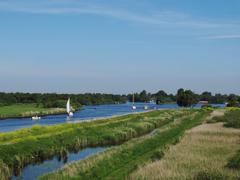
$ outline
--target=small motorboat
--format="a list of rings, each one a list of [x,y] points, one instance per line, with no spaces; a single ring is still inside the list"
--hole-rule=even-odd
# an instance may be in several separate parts
[[[42,118],[40,117],[36,115],[37,116],[33,116],[32,119],[33,120],[40,120]]]

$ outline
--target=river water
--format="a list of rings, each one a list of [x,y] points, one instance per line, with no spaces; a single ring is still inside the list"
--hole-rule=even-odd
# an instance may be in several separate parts
[[[66,164],[64,163],[68,163],[80,160],[82,160],[92,155],[102,152],[107,148],[103,147],[97,147],[95,148],[87,148],[82,150],[77,153],[69,153],[68,156],[67,161],[64,162],[64,160],[59,160],[58,157],[54,157],[54,158],[50,160],[46,160],[42,163],[33,165],[29,165],[24,168],[21,173],[22,174],[17,177],[13,175],[12,180],[34,180],[43,175],[57,170],[61,168]]]
[[[98,153],[104,151],[107,147],[97,147],[93,148],[87,148],[82,150],[77,153],[69,153],[68,155],[67,162],[62,161],[64,160],[59,160],[57,156],[50,160],[46,160],[40,164],[30,165],[26,166],[22,171],[20,176],[17,177],[15,176],[12,177],[13,180],[33,180],[44,174],[52,172],[57,170],[63,167],[67,163],[68,163],[84,159],[90,156]],[[137,109],[133,111],[131,107],[131,104],[127,103],[128,104],[109,105],[89,106],[85,106],[85,109],[81,111],[75,112],[74,117],[69,121],[74,122],[88,120],[93,120],[99,118],[109,117],[113,116],[120,115],[137,112],[141,112],[146,111],[143,107],[147,104],[140,103],[135,103]],[[37,124],[42,125],[51,125],[63,123],[68,123],[67,116],[65,115],[54,115],[50,116],[47,116],[38,121],[33,121],[29,118],[17,119],[8,119],[0,121],[0,131],[5,132],[12,131],[23,128],[27,128]],[[160,105],[152,104],[148,104],[149,109],[173,109],[180,108],[175,104],[166,104]],[[212,106],[223,107],[225,105],[220,104],[215,104]],[[200,105],[197,105],[196,108],[200,108]]]
[[[42,119],[40,120],[34,121],[30,119],[32,118],[24,118],[18,119],[20,118],[0,120],[0,132],[6,132],[13,131],[24,128],[29,128],[33,126],[34,125],[52,125],[65,123],[82,121],[87,120],[94,120],[100,118],[108,117],[127,114],[130,113],[147,111],[142,107],[144,107],[145,103],[137,103],[135,104],[137,108],[136,110],[132,110],[131,106],[133,105],[131,103],[127,103],[125,104],[104,105],[92,106],[86,106],[85,105],[84,110],[78,111],[74,113],[74,117],[69,121],[68,119],[67,121],[67,115],[54,115],[42,117]],[[164,104],[160,105],[152,104],[148,104],[149,109],[173,109],[178,108],[178,104]],[[217,104],[213,106],[217,106],[222,107],[225,105],[219,104]]]

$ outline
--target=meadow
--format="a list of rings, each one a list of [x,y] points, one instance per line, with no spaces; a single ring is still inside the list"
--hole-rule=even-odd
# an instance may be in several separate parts
[[[111,148],[105,152],[99,154],[82,161],[76,162],[66,166],[62,169],[54,173],[49,174],[42,177],[39,179],[46,180],[52,180],[71,179],[125,179],[135,170],[140,166],[150,161],[161,159],[167,149],[169,145],[178,143],[185,131],[193,127],[202,123],[208,115],[210,111],[198,110],[188,110],[192,112],[187,115],[180,117],[176,118],[163,126],[159,126],[155,131],[145,136],[140,137],[129,141],[120,146]]]
[[[56,114],[65,113],[66,110],[63,108],[47,108],[39,107],[35,104],[34,103],[32,104],[17,104],[6,106],[0,106],[0,119],[8,118],[21,117],[29,117],[37,115],[47,115]]]
[[[182,139],[179,144],[170,147],[168,151],[166,151],[165,155],[162,160],[148,163],[144,166],[140,167],[133,173],[131,175],[129,179],[198,179],[196,180],[210,179],[222,180],[229,179],[237,179],[240,175],[239,171],[232,170],[226,167],[230,158],[232,157],[239,148],[239,140],[240,130],[232,129],[223,127],[223,123],[218,123],[216,124],[204,124],[190,130],[186,134]]]
[[[0,134],[0,177],[8,178],[13,173],[17,176],[23,167],[29,164],[41,162],[54,156],[54,155],[58,155],[63,158],[67,156],[68,152],[76,152],[85,147],[91,147],[121,144],[129,140],[149,133],[155,129],[163,126],[172,122],[176,119],[198,113],[199,110],[162,110],[158,111],[153,111],[144,113],[128,115],[102,120],[73,124],[66,124],[51,126],[36,126],[32,128],[20,130],[13,132]]]
[[[147,163],[136,170],[130,175],[129,179],[180,179],[192,179],[201,180],[210,179],[215,180],[239,179],[240,175],[239,168],[240,170],[240,159],[239,142],[240,130],[238,125],[239,121],[240,110],[235,108],[231,108],[227,109],[214,111],[207,119],[208,124],[203,124],[188,131],[178,145],[170,146],[170,147],[161,160]]]

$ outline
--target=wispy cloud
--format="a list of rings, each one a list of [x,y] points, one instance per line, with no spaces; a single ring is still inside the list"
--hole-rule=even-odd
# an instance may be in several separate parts
[[[100,4],[92,3],[83,3],[82,1],[72,0],[44,0],[36,2],[29,0],[24,0],[20,2],[16,0],[12,0],[11,2],[9,1],[0,2],[0,11],[15,12],[29,13],[42,14],[56,14],[54,15],[63,14],[88,14],[93,15],[104,16],[126,21],[141,23],[159,25],[178,26],[194,28],[230,28],[234,27],[240,28],[240,24],[236,23],[219,23],[208,20],[197,19],[183,13],[168,11],[141,12],[141,13],[122,8],[112,7]]]
[[[225,35],[211,36],[207,38],[209,39],[240,39],[240,34],[236,34],[234,35]]]

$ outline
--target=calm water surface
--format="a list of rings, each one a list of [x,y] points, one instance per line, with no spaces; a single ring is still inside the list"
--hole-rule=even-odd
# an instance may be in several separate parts
[[[18,177],[14,176],[13,175],[12,180],[33,180],[37,179],[41,175],[55,171],[61,168],[65,165],[66,162],[62,162],[64,161],[62,160],[59,161],[57,157],[55,157],[51,160],[47,160],[40,164],[33,165],[29,165],[25,167],[22,171],[21,175]],[[75,161],[82,160],[92,155],[96,154],[105,150],[107,148],[101,147],[98,147],[94,148],[87,148],[82,150],[77,153],[70,153],[68,156],[67,164],[68,163],[73,162]]]
[[[89,120],[98,118],[109,117],[116,115],[121,115],[129,113],[140,112],[145,111],[143,108],[145,104],[141,103],[136,103],[137,110],[132,111],[131,104],[111,105],[90,106],[86,106],[84,110],[76,112],[71,120],[72,121],[78,121]],[[9,119],[0,121],[0,128],[2,132],[12,131],[23,128],[27,128],[37,124],[44,125],[51,125],[70,122],[67,119],[66,115],[54,115],[52,116],[43,117],[40,121],[33,121],[29,118],[19,119]],[[21,175],[18,177],[13,176],[12,179],[15,180],[33,180],[44,174],[52,172],[57,170],[64,166],[66,162],[63,162],[63,160],[59,161],[57,157],[52,158],[54,159],[44,161],[43,163],[34,165],[29,165],[25,167],[22,171]],[[87,148],[77,153],[70,153],[68,156],[67,163],[75,161],[84,159],[89,156],[105,150],[107,148],[101,147],[94,148]],[[175,104],[166,104],[162,105],[148,104],[149,109],[173,109],[180,108]],[[225,105],[220,104],[215,104],[212,106],[223,107]],[[194,107],[197,108],[202,106],[198,105]]]
[[[143,109],[144,105],[143,103],[136,103],[137,109],[133,111],[131,107],[133,105],[129,103],[127,104],[108,105],[90,106],[85,106],[85,109],[80,111],[75,112],[74,116],[75,117],[71,118],[71,122],[78,121],[89,120],[98,118],[109,117],[117,115],[121,115],[129,113],[146,111]],[[5,132],[14,131],[19,129],[32,127],[34,125],[52,125],[64,123],[69,123],[69,121],[67,121],[67,115],[53,115],[49,116],[43,117],[41,118],[43,119],[36,121],[31,120],[31,118],[26,118],[18,119],[20,118],[1,120],[0,123],[0,132]],[[149,109],[153,109],[155,107],[159,109],[160,108],[175,108],[179,107],[175,104],[168,104],[162,105],[148,104]]]
[[[93,120],[97,118],[112,117],[110,116],[120,115],[137,112],[141,112],[145,111],[143,108],[145,104],[143,103],[136,103],[137,108],[136,110],[132,110],[131,106],[132,106],[131,102],[126,104],[109,105],[89,106],[85,106],[85,109],[77,112],[75,112],[74,117],[70,119],[72,120],[69,122],[79,121],[89,120]],[[1,120],[0,123],[0,132],[5,132],[14,131],[19,129],[32,127],[34,125],[52,125],[65,123],[69,123],[66,115],[52,115],[50,116],[42,117],[42,119],[37,121],[32,121],[31,118],[26,118],[18,119],[20,118]],[[177,104],[165,104],[161,105],[151,104],[147,104],[150,110],[151,109],[174,109],[179,108]],[[223,104],[215,104],[213,106],[225,107],[224,106]],[[195,106],[200,108],[200,105]]]

